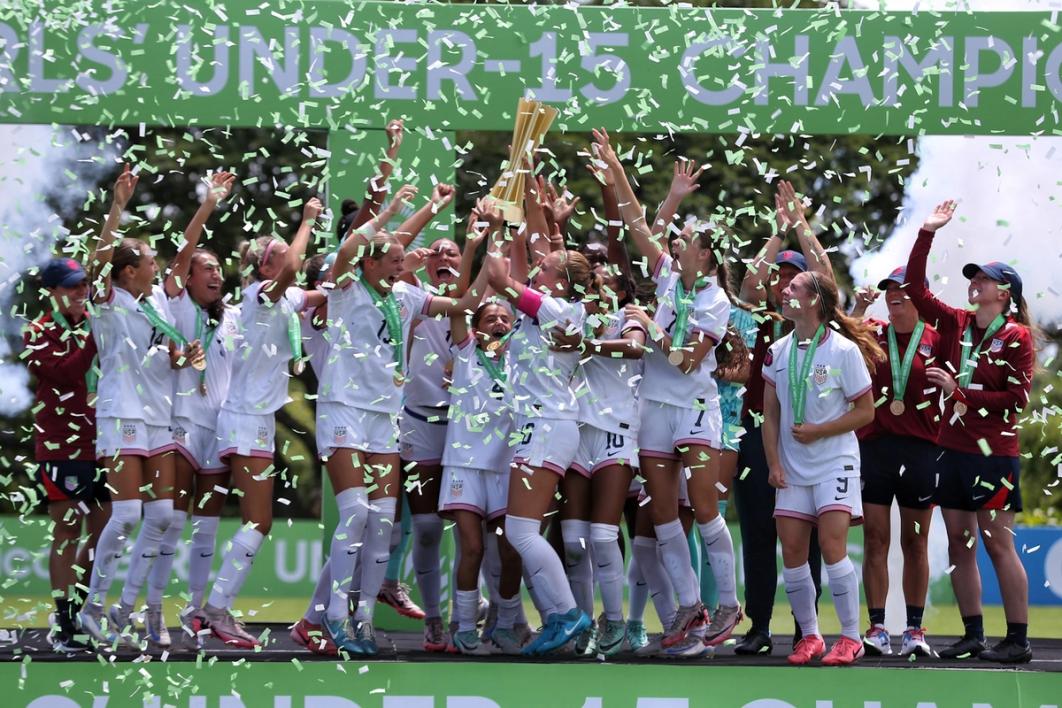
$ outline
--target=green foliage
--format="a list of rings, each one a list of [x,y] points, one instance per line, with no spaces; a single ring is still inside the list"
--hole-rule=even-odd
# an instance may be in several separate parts
[[[1062,425],[1062,391],[1059,387],[1062,382],[1062,365],[1055,354],[1037,371],[1029,405],[1021,418],[1020,445],[1023,457],[1021,486],[1025,511],[1021,516],[1021,522],[1030,525],[1062,525]],[[1052,345],[1052,349],[1057,350],[1057,345]]]

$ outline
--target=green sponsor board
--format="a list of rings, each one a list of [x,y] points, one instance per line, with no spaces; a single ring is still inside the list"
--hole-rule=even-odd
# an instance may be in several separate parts
[[[0,666],[0,680],[7,689],[4,705],[31,708],[149,708],[411,708],[503,708],[550,705],[559,708],[691,708],[695,706],[732,706],[746,708],[1037,708],[1057,705],[1060,687],[1057,674],[1031,672],[950,670],[773,668],[675,665],[444,663],[238,663],[119,664],[68,663],[61,666],[28,662]]]
[[[0,121],[20,123],[62,123],[338,127],[349,125],[381,127],[389,115],[414,116],[418,127],[446,130],[510,130],[517,97],[529,95],[559,106],[558,129],[581,132],[599,124],[614,129],[652,131],[913,134],[1057,134],[1062,93],[1062,34],[1055,13],[891,13],[861,10],[796,10],[691,8],[678,3],[664,8],[458,5],[294,0],[275,6],[255,0],[183,4],[93,0],[76,4],[39,0],[17,4],[0,17]]]

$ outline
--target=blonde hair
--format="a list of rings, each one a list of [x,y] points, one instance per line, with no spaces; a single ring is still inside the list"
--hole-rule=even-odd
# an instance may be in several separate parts
[[[572,250],[559,251],[562,255],[562,266],[569,284],[569,297],[576,300],[580,300],[591,294],[594,282],[594,271],[588,259],[582,253]]]
[[[239,248],[240,264],[240,277],[246,282],[254,282],[262,279],[260,268],[263,262],[270,243],[277,239],[271,236],[259,236],[252,240],[242,242]]]

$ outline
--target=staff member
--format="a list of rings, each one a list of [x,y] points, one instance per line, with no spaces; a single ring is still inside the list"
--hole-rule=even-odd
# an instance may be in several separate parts
[[[938,327],[944,361],[927,370],[927,378],[943,395],[943,411],[937,444],[945,450],[939,462],[939,479],[935,500],[941,507],[949,540],[949,557],[954,569],[950,576],[966,632],[956,643],[938,653],[943,658],[977,657],[1003,663],[1025,663],[1033,657],[1027,637],[1028,615],[1028,580],[1011,535],[1015,513],[1022,510],[1017,420],[1028,400],[1035,362],[1032,325],[1019,274],[1004,263],[968,264],[961,271],[968,280],[968,301],[973,310],[953,308],[935,298],[925,285],[926,264],[936,231],[949,223],[957,205],[951,200],[941,203],[926,220],[913,247],[907,267],[908,291],[921,316]],[[990,650],[985,647],[981,601],[981,580],[976,561],[976,540],[978,528],[999,580],[1007,624],[1007,636]]]
[[[75,639],[75,617],[82,603],[75,585],[85,582],[74,567],[90,574],[96,542],[110,516],[110,495],[95,462],[95,412],[89,401],[90,382],[94,391],[94,362],[97,352],[95,340],[90,336],[85,306],[88,290],[87,275],[79,262],[66,258],[54,258],[41,271],[41,283],[48,292],[51,310],[28,325],[23,335],[25,350],[23,357],[37,383],[34,408],[35,450],[39,479],[47,495],[49,514],[53,522],[49,572],[52,591],[56,606],[56,624],[52,629],[53,649],[58,652],[86,651],[87,645]],[[88,534],[87,542],[78,550],[83,524]]]

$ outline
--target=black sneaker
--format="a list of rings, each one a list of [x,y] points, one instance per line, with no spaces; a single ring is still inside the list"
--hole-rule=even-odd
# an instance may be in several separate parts
[[[1011,639],[1004,639],[992,647],[980,653],[979,658],[986,661],[1008,664],[1028,663],[1032,658],[1031,644],[1027,641],[1020,643]]]
[[[750,630],[739,643],[737,643],[734,650],[737,655],[748,655],[771,654],[773,650],[773,642],[769,634],[756,630]]]
[[[962,637],[956,642],[938,652],[938,657],[942,659],[961,659],[976,658],[987,649],[987,643],[974,637]]]

